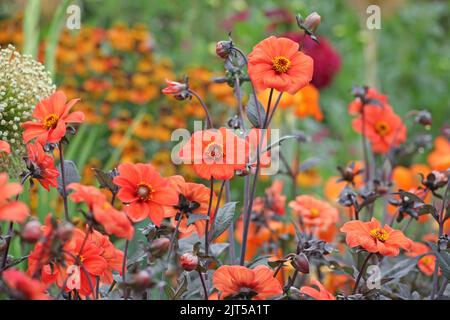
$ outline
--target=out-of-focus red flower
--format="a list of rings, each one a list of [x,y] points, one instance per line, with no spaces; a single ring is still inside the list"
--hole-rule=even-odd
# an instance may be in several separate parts
[[[357,220],[350,221],[344,224],[340,231],[346,233],[346,241],[349,247],[353,248],[359,246],[371,253],[378,253],[387,256],[397,256],[401,248],[405,250],[409,250],[413,242],[403,234],[403,232],[394,229],[387,225],[381,227],[380,223],[373,217],[370,222],[364,222]]]
[[[206,220],[200,219],[189,225],[188,220],[190,214],[202,215],[207,216],[210,199],[211,189],[201,184],[186,182],[182,176],[177,175],[168,178],[173,188],[180,196],[177,206],[165,207],[165,217],[172,217],[172,224],[175,228],[178,222],[176,218],[179,211],[181,221],[178,229],[181,238],[188,236],[195,232],[200,236],[204,235],[206,228]],[[212,206],[210,213],[211,222],[214,218],[214,205],[216,202],[216,197],[213,192]]]
[[[21,223],[27,218],[29,214],[29,210],[27,206],[22,202],[18,201],[11,201],[11,198],[21,193],[23,187],[18,183],[8,183],[8,175],[5,173],[0,173],[0,221],[8,221]]]
[[[8,154],[12,153],[11,152],[11,149],[9,143],[5,141],[1,140],[0,141],[0,152],[4,152]]]
[[[419,242],[413,242],[410,251],[405,254],[408,256],[412,257],[423,256],[418,260],[417,265],[420,271],[424,273],[425,275],[429,276],[433,275],[436,264],[436,257],[431,252],[431,248],[427,245],[423,243]],[[439,267],[439,273],[441,272]]]
[[[155,225],[159,226],[164,218],[164,207],[169,206],[175,206],[178,202],[178,195],[171,185],[168,179],[162,177],[151,164],[137,163],[139,164],[122,164],[118,166],[119,176],[114,178],[114,183],[120,187],[117,197],[126,204],[125,210],[132,221],[142,221],[148,216]]]
[[[373,88],[369,88],[366,93],[366,97],[368,101],[366,102],[365,106],[372,106],[385,108],[390,109],[392,109],[388,102],[387,96],[384,95],[380,93],[375,89]],[[360,114],[362,110],[363,104],[360,98],[356,97],[348,106],[348,110],[350,114],[355,115]]]
[[[300,292],[316,300],[336,300],[335,296],[327,290],[326,289],[320,282],[316,280],[312,280],[311,283],[316,286],[319,290],[309,286],[305,286],[301,287]]]
[[[3,271],[2,276],[3,280],[7,286],[12,292],[15,299],[32,300],[47,300],[50,298],[46,293],[46,285],[37,280],[33,279],[23,272],[12,268]]]
[[[447,170],[450,166],[450,141],[444,136],[440,136],[435,139],[434,144],[435,148],[428,156],[427,160],[432,169],[437,170],[443,170],[441,171]]]
[[[280,283],[277,279],[273,277],[273,271],[267,266],[260,265],[252,269],[247,268],[243,266],[233,265],[223,265],[213,273],[213,282],[214,286],[220,293],[220,298],[223,299],[237,296],[241,298],[263,300],[278,295],[282,294],[283,291]]]
[[[58,187],[57,178],[59,175],[59,171],[55,167],[53,158],[45,152],[42,146],[39,142],[34,142],[36,143],[31,143],[26,146],[28,156],[28,160],[33,164],[37,174],[33,175],[33,178],[37,179],[42,186],[47,190],[50,191],[50,186],[54,187]]]
[[[228,17],[224,20],[223,20],[221,24],[224,29],[229,31],[230,30],[231,30],[236,23],[245,21],[249,19],[250,15],[250,11],[248,9],[237,12]]]
[[[277,215],[285,215],[285,209],[286,197],[283,193],[284,182],[280,180],[274,180],[271,186],[265,190],[265,196],[255,198],[252,210],[256,212],[261,212],[265,215],[270,217],[273,213]]]
[[[289,205],[293,212],[303,223],[306,228],[311,231],[316,233],[322,231],[326,231],[329,227],[337,222],[339,218],[338,210],[326,202],[318,199],[312,196],[306,195],[296,196],[295,200],[291,201]]]
[[[257,44],[248,56],[248,73],[258,91],[262,91],[268,88],[274,89],[281,92],[287,92],[293,95],[310,83],[313,76],[313,59],[299,50],[299,44],[287,38],[277,38],[272,36]]]
[[[318,36],[319,43],[317,43],[307,36],[303,37],[303,33],[297,32],[287,32],[282,35],[300,44],[304,40],[302,51],[313,59],[314,63],[314,71],[311,83],[316,87],[320,89],[327,87],[331,84],[334,78],[341,68],[341,58],[339,54],[329,41],[328,39],[322,36]]]
[[[376,106],[366,106],[364,112],[365,134],[372,144],[372,150],[376,153],[387,153],[391,148],[396,147],[403,143],[406,140],[407,130],[401,118],[389,107],[388,108]],[[352,125],[354,130],[359,133],[362,133],[363,129],[363,123],[362,116],[359,116],[352,121]]]
[[[78,99],[74,99],[67,102],[67,98],[63,91],[58,91],[49,97],[39,102],[35,108],[32,115],[35,121],[28,121],[22,124],[22,126],[25,130],[23,134],[23,138],[26,143],[37,137],[37,141],[43,145],[47,143],[58,143],[64,136],[66,132],[66,125],[69,123],[79,123],[83,122],[85,117],[83,112],[79,111],[70,113],[71,108],[80,100]]]
[[[124,238],[131,240],[134,234],[134,228],[125,213],[114,208],[107,200],[106,196],[97,188],[89,186],[84,186],[78,183],[73,183],[68,186],[69,189],[76,191],[70,194],[70,198],[76,203],[83,202],[87,204],[93,215],[95,220],[103,226],[108,234],[116,235],[117,237]]]
[[[179,156],[185,163],[192,164],[194,171],[200,177],[209,180],[212,178],[220,180],[230,180],[234,175],[235,170],[241,170],[245,169],[249,152],[247,141],[239,137],[231,130],[223,127],[218,130],[210,130],[198,131],[193,134],[186,144],[180,151]]]

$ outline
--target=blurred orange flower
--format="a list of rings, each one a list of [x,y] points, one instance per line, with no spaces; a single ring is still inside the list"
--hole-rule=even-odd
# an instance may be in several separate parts
[[[447,138],[443,136],[440,136],[435,139],[434,145],[434,149],[428,156],[427,160],[429,164],[433,170],[439,170],[443,171],[450,168],[450,143]]]
[[[312,280],[311,283],[316,286],[319,290],[309,286],[304,286],[300,288],[300,292],[316,300],[336,300],[336,299],[333,294],[326,290],[324,286],[318,281],[316,280]]]
[[[273,277],[273,272],[269,267],[260,265],[252,269],[242,266],[232,265],[234,266],[224,265],[215,271],[213,275],[213,282],[214,286],[220,293],[220,298],[224,299],[232,297],[238,297],[248,299],[263,300],[278,295],[282,294],[283,291],[280,283],[277,279]]]
[[[8,183],[8,175],[5,173],[0,173],[0,221],[8,221],[22,223],[29,215],[29,210],[25,203],[18,201],[11,201],[12,197],[16,196],[22,192],[22,186],[18,183],[13,183],[15,182]]]
[[[391,108],[375,106],[368,106],[365,107],[365,115],[364,119],[365,125],[365,134],[372,144],[372,148],[375,153],[386,153],[393,147],[397,147],[406,140],[406,128],[399,116],[393,112]],[[352,121],[353,128],[357,133],[362,133],[363,127],[362,115]]]

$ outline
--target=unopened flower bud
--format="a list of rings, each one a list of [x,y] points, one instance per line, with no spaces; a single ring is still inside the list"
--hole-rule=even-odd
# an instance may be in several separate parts
[[[152,286],[153,283],[152,278],[151,272],[148,270],[141,270],[133,275],[131,282],[132,287],[137,291],[141,291],[146,289]]]
[[[56,233],[57,237],[63,242],[70,240],[72,237],[73,232],[74,228],[73,224],[72,224],[68,222],[64,222],[60,224],[59,224],[57,228]]]
[[[423,110],[419,111],[415,118],[415,122],[427,128],[430,128],[432,124],[432,116],[430,112],[426,110]]]
[[[216,45],[216,53],[220,58],[225,59],[228,57],[231,51],[232,46],[232,42],[230,41],[218,41]]]
[[[30,221],[26,223],[21,233],[21,236],[24,241],[30,243],[34,243],[38,241],[41,237],[42,235],[42,231],[40,222],[37,220],[30,220]]]
[[[185,271],[191,271],[195,270],[198,266],[198,264],[199,260],[197,256],[191,253],[184,253],[180,258],[180,263],[182,267]]]
[[[174,96],[177,100],[184,100],[190,97],[191,97],[187,84],[174,81],[166,80],[167,86],[167,87],[162,90],[162,93],[165,94]]]
[[[165,254],[168,250],[170,246],[170,240],[167,238],[161,237],[163,238],[158,238],[152,241],[150,247],[150,251],[153,256],[159,257]]]
[[[301,254],[297,254],[291,262],[295,269],[300,272],[304,274],[308,274],[309,272],[309,261],[307,257],[304,253],[299,253]]]
[[[317,12],[313,12],[307,16],[304,22],[303,26],[313,33],[314,33],[320,24],[321,22],[321,17]]]

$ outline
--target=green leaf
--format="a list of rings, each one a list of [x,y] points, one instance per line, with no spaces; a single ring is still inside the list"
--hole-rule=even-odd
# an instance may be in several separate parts
[[[218,210],[217,215],[214,219],[214,227],[211,234],[211,241],[215,240],[217,238],[230,226],[234,219],[235,210],[236,208],[237,202],[229,202],[225,204],[224,205],[224,206]]]
[[[418,258],[414,258],[410,259],[405,259],[400,261],[387,270],[382,271],[382,281],[387,279],[388,280],[384,283],[387,283],[393,280],[398,280],[403,277],[410,273],[415,267],[416,267]]]

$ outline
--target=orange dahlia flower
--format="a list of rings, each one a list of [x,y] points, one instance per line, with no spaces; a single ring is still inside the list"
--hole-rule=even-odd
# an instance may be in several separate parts
[[[427,160],[432,169],[436,170],[440,170],[444,171],[450,168],[450,142],[447,138],[443,136],[438,136],[435,140],[434,144],[435,148],[428,156]]]
[[[48,300],[49,296],[45,293],[46,291],[46,285],[37,280],[31,278],[25,273],[15,269],[11,268],[6,270],[2,274],[2,278],[8,288],[13,292],[14,298],[18,299],[31,300]]]
[[[335,296],[327,290],[325,288],[320,282],[316,280],[311,280],[312,284],[318,287],[319,290],[309,286],[305,286],[301,287],[300,292],[316,300],[336,300]]]
[[[34,142],[36,143],[28,144],[26,147],[28,155],[28,160],[31,161],[38,170],[39,174],[32,177],[37,179],[44,189],[50,191],[50,186],[57,188],[56,187],[58,186],[57,179],[59,175],[59,171],[55,168],[54,163],[54,159],[49,155],[45,152],[42,146],[39,142]]]
[[[35,108],[32,115],[36,121],[28,121],[22,124],[22,126],[25,130],[23,134],[23,138],[26,143],[37,137],[37,141],[43,145],[46,143],[58,143],[64,136],[66,132],[66,127],[67,123],[79,123],[83,122],[85,117],[83,112],[79,111],[70,113],[71,108],[80,100],[78,99],[74,99],[67,102],[67,98],[63,91],[57,91],[49,97],[39,102]]]
[[[181,221],[178,230],[181,233],[180,238],[191,235],[193,232],[197,232],[199,236],[204,235],[206,227],[206,220],[197,220],[192,224],[188,225],[189,214],[203,215],[207,217],[210,198],[211,189],[201,184],[186,182],[182,176],[177,175],[168,178],[173,188],[177,191],[180,196],[183,196],[183,201],[181,201],[175,206],[165,207],[166,217],[172,217],[172,223],[175,227],[177,225],[176,216],[178,212],[182,212],[180,217]],[[210,213],[211,222],[214,218],[214,208],[212,207]],[[213,192],[212,205],[216,204],[216,198]]]
[[[245,169],[249,152],[248,142],[235,134],[232,130],[223,127],[218,130],[210,130],[198,131],[194,133],[185,146],[181,149],[179,154],[184,163],[192,164],[196,174],[200,177],[208,180],[212,178],[220,180],[230,180],[234,175],[235,170],[241,170]]]
[[[403,232],[394,229],[387,225],[381,227],[380,223],[373,217],[370,222],[364,222],[357,220],[350,221],[344,224],[340,231],[346,233],[346,241],[349,247],[353,248],[359,246],[371,253],[378,253],[387,256],[397,256],[401,248],[405,250],[409,250],[413,242],[403,234]]]
[[[261,91],[270,88],[282,92],[286,92],[293,95],[302,88],[309,84],[312,79],[313,73],[313,62],[312,58],[299,51],[299,44],[287,38],[279,38],[271,36],[256,45],[248,57],[248,73],[255,86],[256,90]]]
[[[131,240],[134,234],[134,229],[126,214],[114,208],[107,200],[106,196],[97,188],[90,186],[85,186],[78,183],[73,183],[68,186],[69,189],[76,191],[70,194],[70,198],[76,203],[85,202],[88,206],[93,215],[95,220],[104,227],[106,232],[118,236],[116,237],[124,238]]]
[[[398,146],[406,140],[407,129],[403,123],[402,119],[389,108],[376,106],[365,106],[365,115],[364,119],[365,125],[365,134],[372,144],[372,150],[376,153],[386,153],[393,147]],[[362,133],[363,129],[362,115],[352,121],[352,125],[354,130],[359,133]]]
[[[213,273],[213,282],[214,286],[220,293],[220,299],[231,298],[251,299],[262,300],[278,295],[282,294],[283,291],[280,283],[277,279],[273,277],[273,272],[269,267],[260,265],[252,269],[242,266],[232,265],[223,265]]]
[[[132,221],[142,221],[148,216],[155,225],[159,226],[164,218],[164,206],[175,206],[178,202],[178,195],[171,185],[168,179],[162,177],[151,164],[145,164],[139,163],[137,164],[122,164],[118,166],[119,176],[114,178],[114,183],[120,187],[117,197],[126,204],[125,210]]]
[[[8,175],[5,173],[0,173],[0,221],[8,221],[21,223],[27,218],[29,214],[29,210],[27,206],[22,202],[18,201],[10,201],[11,198],[20,194],[22,190],[22,186],[18,183],[8,183]]]
[[[412,257],[423,256],[418,260],[417,265],[420,271],[426,275],[429,276],[433,275],[436,264],[436,256],[431,253],[431,248],[427,245],[423,243],[419,242],[413,242],[410,251],[405,255]],[[439,271],[440,274],[440,268]]]
[[[4,153],[9,154],[11,153],[11,149],[9,143],[5,141],[1,140],[0,141],[0,152],[6,152]]]
[[[294,200],[289,203],[289,206],[292,210],[294,214],[302,220],[304,225],[309,231],[316,232],[327,230],[329,226],[333,225],[338,221],[339,217],[338,210],[326,202],[318,199],[312,196],[306,195],[297,196]]]

